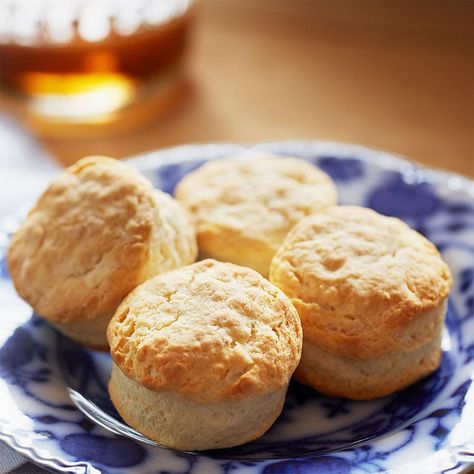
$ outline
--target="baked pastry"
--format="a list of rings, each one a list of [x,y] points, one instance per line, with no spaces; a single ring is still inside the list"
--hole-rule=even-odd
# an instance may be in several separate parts
[[[114,366],[109,384],[111,399],[123,419],[133,427],[161,445],[182,450],[203,450],[235,446],[255,439],[267,431],[281,412],[290,378],[300,359],[302,338],[302,330],[297,312],[284,294],[253,270],[208,259],[156,277],[142,284],[127,296],[110,322],[107,334]]]
[[[184,177],[178,185],[175,192],[176,198],[192,212],[196,219],[200,253],[203,258],[209,257],[250,267],[267,277],[271,259],[288,232],[300,219],[321,209],[326,206],[336,204],[336,187],[327,175],[305,160],[294,158],[263,155],[211,161]]]
[[[81,160],[56,177],[42,195],[12,239],[8,253],[8,268],[17,291],[33,308],[36,313],[46,319],[67,336],[88,346],[105,349],[107,345],[105,334],[108,322],[125,295],[139,284],[152,276],[193,262],[197,253],[197,244],[193,225],[185,209],[169,195],[157,190],[137,171],[118,160],[102,157],[89,157]]]
[[[301,221],[289,234],[272,261],[269,279],[287,294],[297,309],[302,321],[304,336],[302,360],[295,374],[296,379],[313,387],[324,394],[355,399],[370,399],[383,396],[405,387],[432,372],[439,366],[441,333],[451,281],[449,269],[432,243],[398,219],[384,216],[365,208],[349,206],[332,206]]]

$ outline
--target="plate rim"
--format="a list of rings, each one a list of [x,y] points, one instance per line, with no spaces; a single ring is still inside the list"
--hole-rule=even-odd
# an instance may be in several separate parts
[[[150,167],[165,163],[166,154],[174,155],[187,149],[212,149],[226,147],[240,150],[243,154],[251,156],[260,153],[271,153],[263,148],[286,146],[293,148],[299,146],[303,147],[314,146],[316,151],[333,150],[344,151],[348,154],[360,152],[363,156],[357,156],[358,160],[371,164],[379,165],[385,169],[392,169],[400,172],[407,171],[419,171],[430,184],[445,184],[451,178],[457,178],[459,184],[453,189],[448,186],[452,190],[464,190],[474,201],[474,177],[470,177],[461,173],[441,168],[431,167],[400,153],[389,151],[382,148],[372,147],[349,142],[313,139],[290,139],[286,140],[279,140],[239,142],[224,141],[220,142],[194,142],[160,148],[131,155],[122,159],[135,167]],[[175,163],[181,163],[199,161],[199,158],[181,158],[173,157]],[[205,159],[207,161],[223,158],[219,156]]]

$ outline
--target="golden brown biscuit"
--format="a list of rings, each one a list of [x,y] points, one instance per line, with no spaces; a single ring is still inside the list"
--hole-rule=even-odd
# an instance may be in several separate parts
[[[107,334],[114,366],[109,386],[112,401],[121,415],[131,426],[162,445],[183,450],[199,450],[228,447],[244,443],[260,436],[270,427],[281,412],[289,380],[300,359],[302,332],[297,312],[284,294],[253,270],[228,263],[206,260],[156,277],[142,284],[127,296],[110,322]]]
[[[311,164],[301,159],[264,155],[207,162],[197,170],[184,177],[177,187],[175,197],[196,216],[199,248],[202,256],[252,267],[266,277],[272,257],[290,229],[302,218],[336,202],[336,188],[330,178]]]
[[[302,360],[295,374],[296,378],[326,394],[356,399],[369,399],[385,395],[402,388],[432,372],[438,367],[440,359],[440,337],[451,280],[449,269],[432,243],[398,219],[383,216],[369,209],[350,206],[333,206],[302,220],[289,234],[272,261],[269,279],[287,294],[299,312],[304,330],[304,342]]]
[[[49,321],[65,334],[84,344],[100,348],[106,348],[105,332],[108,321],[125,295],[142,282],[154,275],[193,262],[197,252],[194,228],[185,210],[170,196],[155,189],[138,171],[114,159],[102,157],[89,157],[81,160],[56,177],[40,198],[12,239],[8,254],[8,267],[17,292],[32,306],[35,312]]]

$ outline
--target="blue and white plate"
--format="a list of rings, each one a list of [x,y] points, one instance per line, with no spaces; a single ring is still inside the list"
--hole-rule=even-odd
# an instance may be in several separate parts
[[[381,213],[400,217],[435,243],[448,263],[454,276],[454,285],[450,298],[443,343],[443,355],[440,370],[406,390],[385,398],[369,402],[355,402],[323,396],[293,381],[282,415],[268,433],[258,440],[238,448],[204,453],[179,452],[159,447],[123,424],[110,402],[106,388],[110,367],[110,355],[82,349],[60,335],[44,322],[33,315],[29,307],[17,297],[8,276],[4,258],[9,236],[19,222],[16,218],[5,220],[0,231],[0,439],[41,466],[57,472],[91,473],[250,474],[369,473],[390,471],[419,473],[460,472],[474,461],[474,275],[474,182],[456,175],[425,169],[388,154],[356,146],[322,142],[293,142],[289,141],[248,146],[222,144],[185,146],[146,154],[130,161],[160,188],[170,193],[181,177],[208,160],[235,154],[265,151],[302,157],[320,167],[337,182],[341,203],[369,206]]]

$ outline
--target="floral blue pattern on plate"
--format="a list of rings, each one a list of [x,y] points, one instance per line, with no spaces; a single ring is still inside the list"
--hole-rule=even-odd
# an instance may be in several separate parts
[[[185,174],[209,160],[240,153],[270,152],[307,159],[331,175],[337,183],[341,204],[367,205],[382,213],[399,217],[431,239],[442,252],[453,273],[454,285],[450,298],[443,340],[443,357],[440,369],[431,376],[394,395],[370,402],[355,402],[322,396],[302,385],[292,382],[282,415],[268,433],[259,440],[237,448],[205,453],[185,453],[159,447],[124,424],[110,402],[106,388],[110,367],[110,355],[82,349],[60,335],[47,324],[32,314],[30,308],[18,298],[8,277],[5,254],[9,236],[21,218],[6,219],[0,228],[0,439],[41,466],[57,472],[111,473],[238,474],[371,473],[399,470],[407,472],[460,472],[474,461],[474,259],[474,182],[457,175],[426,169],[389,154],[357,146],[323,142],[286,141],[249,146],[226,144],[184,146],[146,154],[130,161],[160,188],[171,193],[177,181]]]

